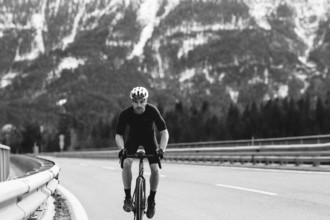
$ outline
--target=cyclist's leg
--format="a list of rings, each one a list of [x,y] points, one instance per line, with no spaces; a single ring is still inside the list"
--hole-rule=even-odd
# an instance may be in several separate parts
[[[132,167],[133,159],[131,158],[127,158],[124,160],[122,172],[122,177],[123,181],[124,189],[129,189],[131,188],[132,176]]]
[[[152,158],[148,158],[150,167],[151,174],[150,177],[150,190],[156,192],[157,190],[158,185],[159,181],[159,175],[158,162],[158,158],[156,157]],[[143,145],[145,150],[146,154],[151,154],[155,155],[157,154],[156,149],[157,151],[157,145],[156,140],[152,139],[153,140],[145,141],[147,142]]]
[[[132,175],[132,167],[133,159],[131,158],[127,158],[124,160],[122,172],[122,177],[125,191],[126,190],[131,189]],[[133,141],[128,141],[126,144],[127,153],[130,154],[135,154],[137,151],[139,145]]]
[[[158,159],[159,158],[156,157],[152,158],[148,158],[151,172],[150,179],[150,193],[148,197],[148,206],[147,213],[146,213],[148,218],[152,218],[154,216],[155,212],[155,195],[158,187],[159,179]],[[145,143],[144,147],[147,154],[152,154],[156,155],[157,145],[156,141],[154,139],[153,141],[149,141],[149,143]]]
[[[125,197],[123,209],[127,212],[129,212],[133,210],[133,202],[131,196],[131,192],[132,172],[132,167],[133,159],[131,158],[126,158],[124,161],[123,165],[122,174],[123,186],[124,184]],[[133,143],[135,142],[128,142],[126,145],[126,147],[128,154],[133,154],[136,152],[138,145],[134,145]]]
[[[150,163],[150,168],[151,172],[150,179],[150,190],[156,192],[158,187],[159,181],[159,173],[158,162],[154,163]]]
[[[132,169],[131,171],[133,159],[131,158],[126,158],[123,165],[122,174],[122,178],[124,187],[125,197],[123,209],[127,212],[131,212],[133,209],[133,202],[131,194],[131,190],[132,174]]]

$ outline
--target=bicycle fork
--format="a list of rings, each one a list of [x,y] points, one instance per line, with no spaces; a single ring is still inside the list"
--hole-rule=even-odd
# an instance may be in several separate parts
[[[144,175],[144,168],[143,159],[140,159],[139,168],[139,177],[140,181],[141,181],[143,182],[139,184],[142,184],[142,198],[141,209],[144,210],[145,210],[146,206],[146,181],[143,175]]]

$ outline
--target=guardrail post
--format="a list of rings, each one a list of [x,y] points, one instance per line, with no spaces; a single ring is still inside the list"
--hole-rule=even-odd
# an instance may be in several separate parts
[[[302,162],[299,160],[299,157],[296,157],[295,161],[295,165],[298,166],[300,166]]]
[[[263,158],[265,165],[267,165],[269,164],[269,161],[265,156],[264,159]]]
[[[253,153],[252,156],[252,164],[255,165],[256,163],[255,159],[255,155]]]
[[[314,167],[318,167],[320,164],[320,162],[318,160],[314,159],[313,160],[313,165]]]

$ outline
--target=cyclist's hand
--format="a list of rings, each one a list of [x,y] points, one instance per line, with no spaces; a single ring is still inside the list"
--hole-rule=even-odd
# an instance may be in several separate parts
[[[164,154],[164,151],[162,149],[158,149],[157,152],[157,156],[161,159],[163,159],[164,155],[163,157]]]
[[[126,158],[127,154],[127,150],[124,148],[125,149],[121,149],[118,154],[118,157],[122,159]]]

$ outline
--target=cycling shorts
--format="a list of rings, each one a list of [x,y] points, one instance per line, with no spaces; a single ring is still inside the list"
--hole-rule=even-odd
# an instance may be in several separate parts
[[[155,138],[149,138],[147,139],[142,141],[131,139],[127,140],[125,147],[127,151],[128,154],[135,154],[140,146],[142,146],[144,149],[146,154],[152,154],[156,156],[155,157],[148,158],[149,164],[153,164],[158,163],[159,158],[156,155],[157,153],[157,148],[158,146],[156,141]]]

